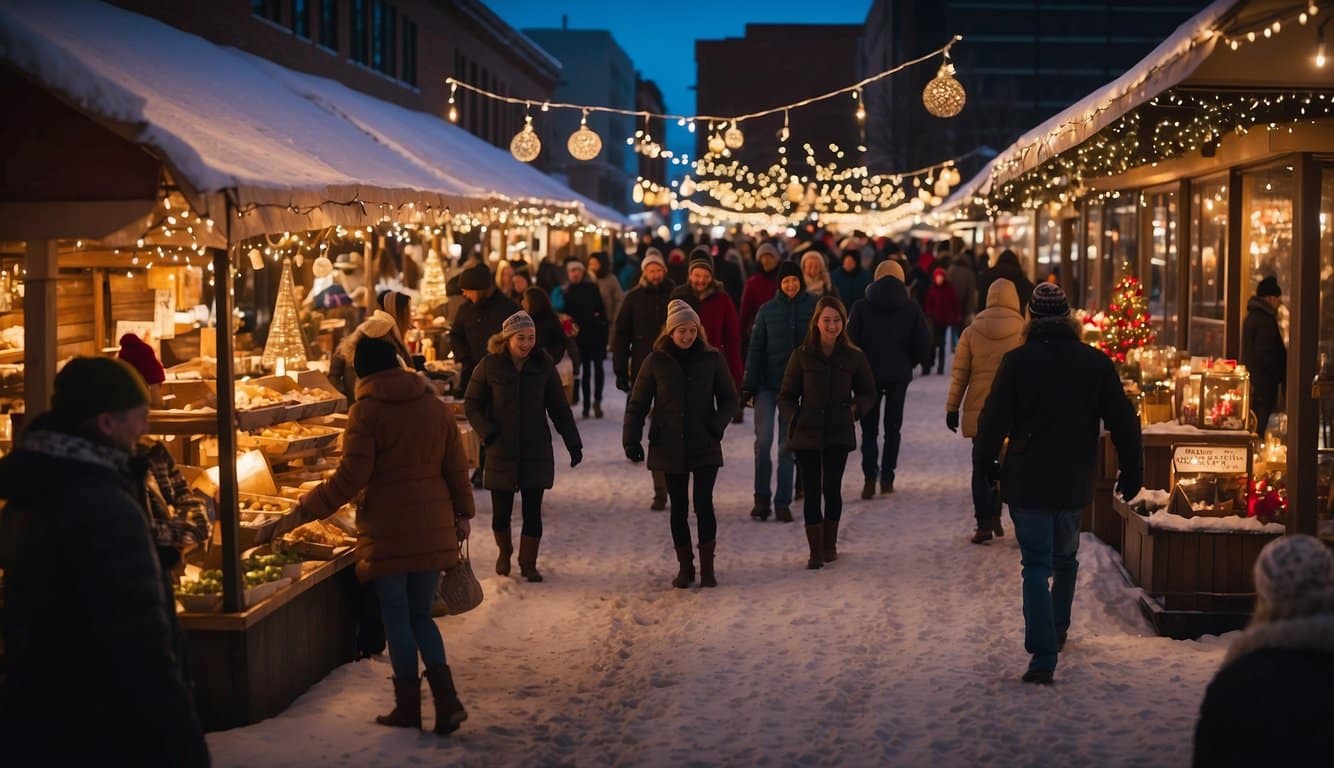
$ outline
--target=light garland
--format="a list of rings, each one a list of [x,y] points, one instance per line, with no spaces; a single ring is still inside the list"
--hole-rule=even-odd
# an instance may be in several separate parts
[[[587,110],[585,110],[578,129],[570,136],[567,142],[567,149],[574,158],[583,161],[589,161],[597,157],[601,150],[602,141],[598,134],[587,127]]]
[[[541,141],[532,127],[532,116],[525,116],[525,124],[520,132],[515,135],[510,144],[510,150],[513,156],[522,162],[529,163],[537,158],[541,149]]]

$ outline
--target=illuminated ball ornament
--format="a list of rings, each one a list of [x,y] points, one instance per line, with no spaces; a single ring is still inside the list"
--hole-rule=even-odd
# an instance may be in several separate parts
[[[312,267],[313,273],[316,278],[323,278],[329,276],[333,270],[332,262],[325,256],[321,255],[314,262]]]
[[[529,163],[537,158],[541,149],[541,141],[532,127],[532,119],[529,115],[522,130],[514,136],[510,144],[510,150],[513,156],[522,162]]]
[[[965,105],[966,95],[963,87],[954,76],[956,70],[947,58],[939,70],[937,76],[926,85],[923,92],[923,102],[928,112],[937,117],[948,118],[958,115]]]
[[[602,147],[602,141],[596,133],[587,127],[587,112],[585,111],[581,120],[580,126],[569,138],[567,142],[567,149],[573,158],[583,161],[589,161],[597,157]]]
[[[723,134],[723,138],[726,148],[734,150],[740,149],[744,143],[744,136],[734,121]]]
[[[727,147],[724,139],[721,135],[714,133],[709,137],[707,146],[710,153],[715,154],[721,154]]]

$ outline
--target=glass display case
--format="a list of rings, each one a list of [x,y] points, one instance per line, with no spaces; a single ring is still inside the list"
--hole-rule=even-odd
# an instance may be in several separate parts
[[[1249,375],[1244,366],[1240,366],[1233,372],[1207,372],[1202,375],[1198,426],[1205,429],[1236,430],[1246,430],[1250,411],[1249,397],[1250,393]]]

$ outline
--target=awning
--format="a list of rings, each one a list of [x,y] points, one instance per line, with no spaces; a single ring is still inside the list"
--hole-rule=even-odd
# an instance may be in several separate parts
[[[446,122],[350,91],[335,103],[349,106],[340,112],[293,89],[293,83],[319,80],[209,42],[147,17],[92,0],[13,0],[0,5],[0,57],[66,102],[162,157],[174,178],[201,213],[222,222],[227,194],[246,215],[230,219],[232,240],[269,232],[372,223],[383,216],[402,220],[428,212],[468,212],[514,199],[556,206],[579,206],[589,217],[604,223],[624,224],[625,218],[580,198],[568,188]],[[496,184],[484,180],[477,169],[488,168]]]

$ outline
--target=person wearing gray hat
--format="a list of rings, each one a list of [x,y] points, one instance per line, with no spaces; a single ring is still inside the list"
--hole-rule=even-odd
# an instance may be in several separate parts
[[[520,309],[505,319],[500,331],[488,341],[488,354],[476,365],[464,399],[465,414],[482,442],[485,456],[482,484],[492,494],[492,526],[499,553],[495,573],[509,576],[513,546],[511,522],[516,493],[522,495],[522,527],[518,557],[521,575],[529,582],[545,581],[536,564],[543,530],[541,511],[544,492],[554,486],[555,464],[548,418],[561,436],[569,454],[571,468],[582,462],[582,442],[553,360],[547,352],[537,346],[536,325],[530,314]]]

